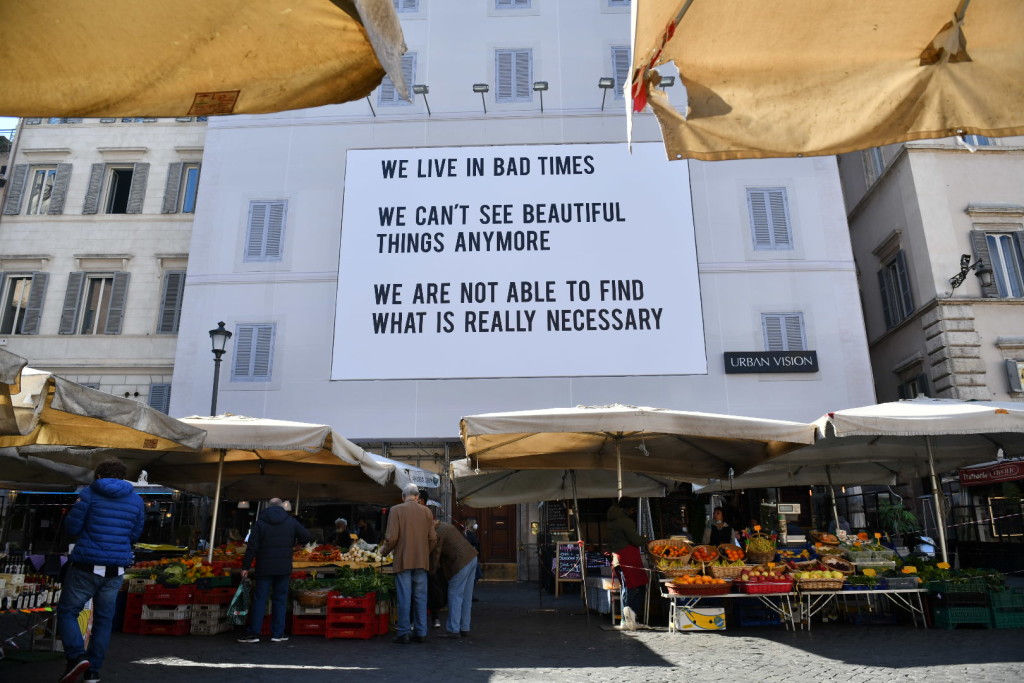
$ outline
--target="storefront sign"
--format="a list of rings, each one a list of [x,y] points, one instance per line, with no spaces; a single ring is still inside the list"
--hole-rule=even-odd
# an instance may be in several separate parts
[[[665,375],[706,374],[707,365],[687,165],[666,160],[662,144],[607,144],[348,150],[347,157],[332,378],[342,380]],[[671,197],[671,210],[662,202],[651,197]]]
[[[816,351],[810,350],[803,351],[733,352],[724,352],[726,374],[772,373],[814,373],[819,371]]]
[[[964,486],[976,486],[1024,479],[1024,462],[1007,462],[984,467],[961,469],[959,473],[960,483]]]

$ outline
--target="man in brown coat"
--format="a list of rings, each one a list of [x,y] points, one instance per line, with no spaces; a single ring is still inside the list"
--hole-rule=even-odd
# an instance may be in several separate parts
[[[453,638],[468,637],[470,633],[470,621],[475,575],[478,562],[477,552],[461,532],[452,525],[445,522],[436,522],[437,546],[432,554],[431,569],[439,568],[448,581],[448,618],[445,633],[438,637],[444,638]]]
[[[398,606],[397,635],[393,642],[400,644],[424,642],[427,632],[427,572],[437,540],[432,516],[426,507],[418,503],[419,488],[414,484],[409,484],[402,490],[404,502],[392,508],[389,512],[384,542],[381,549],[383,556],[394,550],[394,570]],[[410,624],[410,607],[414,608],[412,620]]]

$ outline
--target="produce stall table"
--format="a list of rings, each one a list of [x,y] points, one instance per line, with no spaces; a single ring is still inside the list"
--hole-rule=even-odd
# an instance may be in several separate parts
[[[866,597],[869,601],[874,599],[869,596],[882,596],[895,606],[906,610],[910,613],[915,629],[917,625],[917,616],[921,617],[922,626],[927,626],[926,613],[922,599],[922,594],[928,593],[927,589],[916,588],[914,589],[877,589],[855,590],[825,591],[801,591],[798,595],[798,602],[802,609],[803,618],[801,621],[803,626],[810,630],[812,617],[820,612],[836,598],[841,597],[845,605],[850,598]]]
[[[764,606],[773,612],[779,615],[787,630],[796,630],[792,601],[796,593],[792,592],[778,593],[729,593],[722,595],[676,595],[668,593],[665,585],[669,580],[663,578],[660,582],[662,596],[669,600],[669,632],[680,631],[677,627],[679,614],[684,610],[696,608],[702,600],[711,599],[757,599]]]

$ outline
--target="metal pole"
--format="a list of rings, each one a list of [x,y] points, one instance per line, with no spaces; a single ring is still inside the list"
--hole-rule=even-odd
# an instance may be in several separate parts
[[[576,474],[575,470],[571,470],[573,493],[573,501],[577,533],[577,541],[579,554],[581,563],[580,568],[582,588],[588,628],[590,627],[589,591],[587,586],[586,559],[586,555],[582,533],[582,529],[577,495],[576,478]]]
[[[211,402],[211,407],[210,416],[217,416],[217,403],[219,388],[219,377],[221,357],[225,351],[214,351],[215,358],[214,362],[215,364]]]
[[[221,490],[223,467],[224,460],[226,453],[226,449],[220,449],[214,504],[211,521],[211,525],[209,543],[207,557],[207,561],[212,563],[216,527],[221,495]]]
[[[840,526],[835,493],[831,473],[831,466],[826,464],[826,472],[829,488],[833,519],[835,524],[835,529],[837,536],[841,527]]]
[[[933,502],[936,516],[936,529],[938,534],[941,553],[943,562],[948,562],[948,554],[947,543],[944,525],[944,519],[942,507],[942,495],[941,484],[936,474],[930,437],[925,436],[925,441],[928,455],[930,476],[932,485]]]
[[[622,499],[622,475],[621,452],[621,442],[616,440],[617,473],[617,501]],[[575,472],[573,476],[574,493],[575,495]]]
[[[296,484],[296,490],[295,503],[293,507],[293,513],[297,518],[299,513],[300,494],[301,484]]]

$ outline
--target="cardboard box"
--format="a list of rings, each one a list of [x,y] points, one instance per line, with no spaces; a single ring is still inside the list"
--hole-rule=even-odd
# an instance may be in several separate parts
[[[726,629],[724,608],[692,608],[690,609],[678,609],[676,613],[678,622],[676,626],[679,631],[718,631]]]

